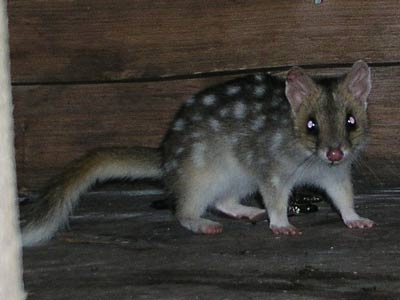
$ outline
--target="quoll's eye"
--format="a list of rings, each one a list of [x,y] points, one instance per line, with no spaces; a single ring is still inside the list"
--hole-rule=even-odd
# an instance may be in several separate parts
[[[351,114],[348,114],[347,117],[346,126],[348,130],[355,130],[357,126],[356,118]]]
[[[313,118],[310,118],[307,122],[307,129],[308,133],[315,135],[317,135],[319,131],[318,125],[317,121]]]

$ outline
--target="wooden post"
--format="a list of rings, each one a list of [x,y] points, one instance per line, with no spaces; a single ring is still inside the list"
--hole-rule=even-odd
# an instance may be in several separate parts
[[[21,253],[21,245],[18,221],[18,214],[16,196],[16,180],[15,167],[14,144],[14,137],[12,111],[9,50],[8,39],[8,22],[6,10],[7,5],[5,0],[0,0],[0,299],[5,300],[20,300],[25,299],[25,294],[23,291]]]

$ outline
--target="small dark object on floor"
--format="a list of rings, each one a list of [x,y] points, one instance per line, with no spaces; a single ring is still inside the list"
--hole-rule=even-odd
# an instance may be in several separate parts
[[[318,206],[314,204],[308,203],[297,203],[291,202],[288,209],[288,214],[289,216],[293,216],[308,213],[317,212],[318,210]]]
[[[291,197],[290,202],[301,203],[316,203],[329,200],[326,198],[328,198],[325,192],[324,191],[311,186],[305,186],[297,189],[292,193]]]
[[[321,191],[315,188],[311,187],[304,187],[295,190],[292,195],[289,201],[288,216],[292,216],[309,213],[316,212],[318,211],[318,207],[315,203],[326,201],[326,195]]]

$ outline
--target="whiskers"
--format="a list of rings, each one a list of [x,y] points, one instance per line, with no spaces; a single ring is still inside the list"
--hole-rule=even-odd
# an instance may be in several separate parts
[[[363,140],[368,138],[367,137],[367,136],[365,132],[361,132],[351,137],[352,141],[353,140],[360,138]]]
[[[316,159],[318,159],[316,150],[315,152],[314,150],[310,155],[306,157],[303,161],[298,164],[292,173],[289,174],[285,179],[285,181],[289,181],[290,180],[296,175],[296,176],[301,178],[312,166],[314,163]],[[300,173],[297,172],[301,169]]]
[[[369,171],[377,182],[380,186],[384,185],[383,181],[381,179],[371,167],[360,158],[362,157],[358,155],[357,156],[355,152],[351,152],[350,154],[349,152],[349,158],[352,163],[354,163],[354,166],[360,170],[365,169]]]

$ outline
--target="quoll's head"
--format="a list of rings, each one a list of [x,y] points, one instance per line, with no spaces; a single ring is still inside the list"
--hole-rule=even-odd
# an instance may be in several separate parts
[[[286,83],[286,96],[291,106],[294,118],[295,130],[303,147],[307,152],[316,154],[321,159],[330,165],[338,164],[351,158],[365,145],[367,130],[367,99],[371,89],[371,76],[369,66],[364,61],[357,61],[346,75],[340,78],[329,78],[314,80],[301,68],[295,67],[288,72]]]

